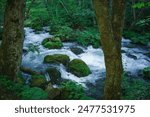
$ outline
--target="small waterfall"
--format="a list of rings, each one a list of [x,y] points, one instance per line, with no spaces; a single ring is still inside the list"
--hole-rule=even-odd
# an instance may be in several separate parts
[[[51,79],[48,73],[47,72],[44,74],[47,81],[50,81]]]

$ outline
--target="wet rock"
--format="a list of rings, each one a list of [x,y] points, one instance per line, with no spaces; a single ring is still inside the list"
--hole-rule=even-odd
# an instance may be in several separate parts
[[[81,48],[75,47],[71,47],[70,49],[74,54],[78,55],[84,53],[84,52]]]
[[[61,73],[55,68],[49,68],[45,71],[47,71],[50,77],[50,82],[53,84],[60,84],[61,80]]]
[[[136,56],[129,53],[125,54],[130,58],[134,58],[132,59],[137,60],[137,57]]]
[[[41,73],[33,70],[30,68],[25,67],[21,66],[20,69],[22,72],[32,75],[41,75]]]
[[[79,59],[75,59],[71,61],[68,66],[68,70],[75,75],[79,77],[84,77],[89,75],[90,73],[91,75],[91,72],[89,68],[84,61],[83,61]]]
[[[58,96],[59,98],[61,91],[59,88],[53,88],[52,84],[48,84],[47,88],[45,90],[48,94],[48,99],[52,100],[53,99],[57,99],[58,98],[59,100]]]
[[[125,50],[121,50],[121,53],[126,53],[126,51]]]
[[[150,80],[150,67],[147,67],[142,70],[142,71],[144,79]]]
[[[33,87],[38,87],[43,88],[47,81],[46,80],[44,76],[42,75],[33,75],[31,79],[31,84],[29,84]]]
[[[150,52],[144,54],[146,55],[146,56],[150,58]]]
[[[54,37],[52,38],[47,38],[42,41],[42,45],[46,48],[51,49],[60,49],[63,45],[60,39],[61,38],[55,37],[57,38]]]
[[[44,57],[44,63],[49,63],[56,64],[60,64],[60,63],[64,65],[67,65],[68,64],[70,60],[69,56],[61,54],[56,54],[52,55],[48,55]]]

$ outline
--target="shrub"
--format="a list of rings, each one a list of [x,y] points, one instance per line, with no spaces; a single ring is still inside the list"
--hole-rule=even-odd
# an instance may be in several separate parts
[[[68,82],[63,82],[60,87],[62,91],[61,98],[61,99],[74,100],[80,100],[78,99],[83,100],[88,100],[93,99],[85,95],[85,93],[84,89],[81,85],[77,84],[76,83],[71,81],[66,81]]]
[[[123,91],[122,99],[137,100],[142,99],[140,100],[145,99],[150,99],[150,84],[147,82],[141,79],[139,79],[129,78],[124,76],[123,78],[122,87],[122,93]]]
[[[138,44],[147,45],[149,41],[150,37],[150,33],[141,34],[133,31],[124,31],[123,36],[126,38],[131,39],[132,42]]]
[[[79,31],[79,29],[76,33],[77,37],[77,42],[83,46],[87,46],[91,45],[95,48],[97,48],[101,45],[100,41],[100,37],[98,31],[95,29],[90,28],[90,29],[85,30],[83,31]]]
[[[24,90],[23,91],[22,93],[21,91],[21,99],[26,100],[41,100],[48,99],[48,94],[46,92],[39,88],[35,87],[31,88],[27,88]]]

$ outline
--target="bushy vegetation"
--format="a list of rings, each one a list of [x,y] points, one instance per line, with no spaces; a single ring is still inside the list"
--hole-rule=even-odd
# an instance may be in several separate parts
[[[142,79],[138,79],[137,77],[137,79],[131,78],[125,76],[123,77],[122,88],[122,93],[123,91],[122,99],[129,100],[127,99],[132,100],[139,100],[146,99],[150,99],[150,84]]]
[[[26,100],[39,99],[48,99],[48,97],[47,93],[43,90],[39,88],[35,87],[31,88],[28,86],[18,83],[14,82],[10,80],[6,77],[4,76],[0,76],[0,99],[6,99],[4,100],[8,99],[10,100],[15,99],[13,100],[20,99]]]
[[[86,96],[84,89],[81,85],[77,84],[76,83],[71,81],[66,81],[68,82],[63,82],[60,87],[62,91],[62,93],[61,98],[67,100],[65,99],[70,100],[80,100],[78,99],[83,100],[89,100],[93,99],[93,98]]]

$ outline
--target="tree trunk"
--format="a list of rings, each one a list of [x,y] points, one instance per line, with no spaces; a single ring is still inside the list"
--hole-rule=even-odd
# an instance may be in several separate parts
[[[25,0],[7,0],[6,9],[5,8],[4,24],[3,37],[2,44],[0,50],[1,48],[0,54],[1,52],[0,59],[0,74],[3,75],[7,75],[11,80],[15,80],[17,72],[18,72],[21,62],[22,53],[23,39],[23,26],[24,20],[25,4]]]
[[[122,33],[124,17],[124,12],[125,0],[113,0],[112,3],[112,14],[110,11],[109,1],[107,0],[93,0],[94,5],[96,13],[97,20],[100,32],[101,32],[101,41],[105,59],[106,72],[106,76],[104,92],[104,99],[120,99],[121,95],[121,85],[122,67],[121,47],[121,45]]]

